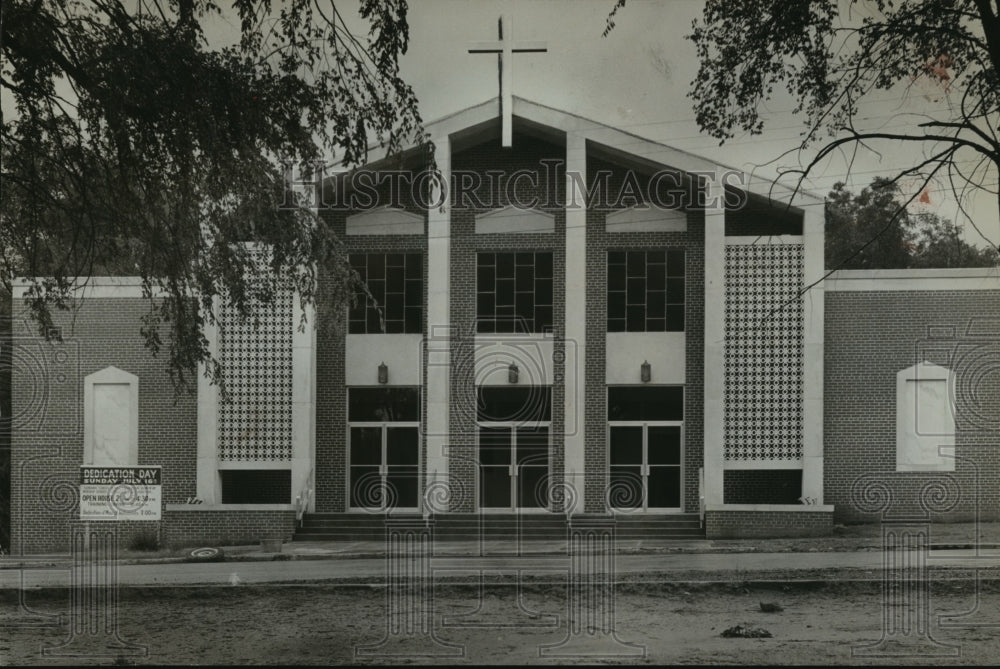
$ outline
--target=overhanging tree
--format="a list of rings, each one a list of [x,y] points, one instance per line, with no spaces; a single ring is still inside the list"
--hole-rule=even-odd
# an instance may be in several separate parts
[[[997,133],[1000,110],[1000,0],[744,0],[707,0],[701,20],[695,21],[690,37],[697,49],[699,68],[690,93],[699,127],[722,142],[742,132],[758,134],[765,130],[766,104],[778,95],[791,94],[804,124],[800,150],[816,149],[793,174],[802,180],[834,152],[844,152],[851,161],[861,147],[877,150],[902,143],[922,147],[923,155],[891,178],[918,178],[925,184],[937,177],[949,183],[961,207],[969,188],[986,190],[999,200],[996,180],[1000,162],[1000,140]],[[878,92],[895,91],[906,97],[917,82],[931,82],[937,99],[918,114],[901,116],[887,127],[865,125],[864,107]],[[607,33],[625,0],[617,0],[608,19]]]
[[[34,277],[28,301],[42,333],[49,333],[53,310],[71,305],[73,280],[101,273],[140,275],[148,296],[166,295],[152,301],[142,331],[153,352],[168,348],[168,366],[179,387],[188,386],[197,363],[205,361],[217,382],[222,374],[201,333],[214,299],[220,295],[246,314],[253,303],[267,308],[282,280],[291,281],[305,304],[316,299],[319,272],[330,273],[331,300],[345,300],[352,277],[334,236],[315,220],[302,196],[289,197],[283,181],[286,165],[312,165],[331,157],[348,166],[363,163],[372,137],[392,151],[424,138],[414,92],[399,77],[398,57],[407,50],[406,0],[361,0],[359,13],[370,29],[367,36],[354,36],[334,2],[315,0],[234,0],[226,7],[209,0],[47,0],[2,0],[0,84],[15,111],[2,121],[2,201],[0,205],[0,275],[10,296],[10,277]],[[230,46],[215,46],[210,32],[223,12],[239,21],[238,36]],[[270,266],[260,268],[245,243],[260,242],[271,248]],[[160,338],[165,325],[171,337]]]

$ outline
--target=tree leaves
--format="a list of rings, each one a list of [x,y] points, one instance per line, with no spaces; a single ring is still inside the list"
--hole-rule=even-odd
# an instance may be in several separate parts
[[[2,228],[0,266],[8,292],[10,276],[37,277],[29,305],[44,333],[52,308],[72,305],[72,279],[99,274],[142,276],[152,306],[141,330],[151,351],[169,351],[169,368],[181,388],[198,362],[218,372],[201,332],[216,298],[230,300],[244,313],[250,304],[267,304],[282,281],[296,285],[304,304],[316,301],[321,271],[336,279],[323,298],[343,302],[350,294],[350,274],[338,240],[316,217],[303,195],[286,193],[284,166],[337,160],[349,166],[365,162],[372,136],[391,152],[424,139],[415,96],[398,75],[398,55],[407,49],[406,2],[363,2],[362,15],[371,24],[368,38],[353,35],[334,3],[305,0],[234,0],[240,28],[239,43],[215,48],[205,34],[221,10],[210,0],[143,1],[126,5],[116,0],[51,0],[44,2],[3,0],[1,85],[12,96],[15,112],[2,123]],[[267,244],[273,253],[268,267],[256,266],[243,243]],[[169,325],[170,341],[160,338],[162,325]]]
[[[871,184],[856,195],[847,190],[842,182],[838,182],[828,196],[826,208],[826,269],[878,269],[956,267],[981,267],[1000,266],[1000,253],[994,248],[982,249],[971,245],[961,238],[961,229],[953,223],[934,214],[908,211],[896,183],[886,178],[876,178]]]
[[[901,142],[925,146],[924,159],[896,173],[895,177],[947,175],[960,202],[970,187],[999,195],[995,178],[1000,167],[1000,140],[996,131],[1000,112],[1000,3],[988,0],[852,0],[841,2],[822,0],[707,0],[702,18],[694,22],[690,37],[697,51],[700,66],[690,92],[699,126],[722,143],[740,133],[758,134],[764,131],[766,103],[782,95],[790,94],[803,123],[800,150],[820,143],[820,151],[804,160],[805,167],[783,172],[803,179],[832,153]],[[865,122],[864,104],[889,91],[924,107],[919,114],[900,115],[878,125]],[[993,180],[981,170],[984,164],[992,166]]]

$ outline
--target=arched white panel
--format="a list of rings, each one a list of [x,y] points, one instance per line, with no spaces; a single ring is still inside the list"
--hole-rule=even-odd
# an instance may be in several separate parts
[[[897,374],[896,399],[897,426],[896,453],[897,471],[954,471],[955,426],[950,393],[952,381],[952,372],[946,368],[926,362],[922,362],[902,370]]]
[[[103,466],[126,466],[138,464],[138,400],[139,384],[137,376],[115,367],[110,366],[86,376],[84,383],[84,464]]]

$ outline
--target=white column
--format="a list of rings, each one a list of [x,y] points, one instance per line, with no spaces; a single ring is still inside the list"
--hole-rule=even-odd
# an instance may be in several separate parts
[[[206,505],[221,503],[220,487],[217,466],[217,432],[219,397],[219,390],[206,376],[206,364],[200,364],[198,371],[197,424],[197,450],[196,495]],[[203,327],[210,354],[214,357],[219,356],[218,328],[215,323],[210,323],[207,315]],[[213,304],[213,310],[216,315],[221,313],[217,297]]]
[[[825,273],[824,254],[825,232],[825,222],[823,202],[805,204],[805,216],[803,229],[804,241],[804,282],[806,287],[819,280],[803,297],[804,334],[803,351],[803,452],[802,495],[815,500],[815,504],[823,504],[823,432],[824,320],[824,286],[820,280]]]
[[[585,457],[585,408],[586,280],[586,193],[582,192],[586,177],[586,140],[582,134],[567,134],[566,165],[565,313],[564,420],[565,429],[564,450],[565,483],[577,493],[571,498],[567,497],[567,503],[574,501],[573,508],[565,508],[568,515],[584,511]]]
[[[315,511],[315,499],[310,489],[313,475],[315,444],[315,402],[314,398],[315,358],[315,306],[307,305],[304,311],[306,319],[304,331],[299,329],[303,311],[299,303],[299,295],[297,291],[293,294],[292,373],[292,392],[291,401],[292,423],[292,460],[291,481],[293,502],[298,495],[309,494],[309,511]]]
[[[724,444],[724,376],[725,234],[724,188],[717,169],[716,174],[709,176],[706,181],[704,285],[705,292],[704,319],[704,457],[705,505],[723,504]]]
[[[449,432],[450,385],[450,309],[449,286],[450,262],[450,194],[447,190],[450,180],[450,141],[448,137],[435,138],[435,159],[443,184],[443,206],[428,208],[428,243],[427,364],[426,386],[427,404],[427,433],[425,437],[427,475],[427,486],[446,481],[448,476],[448,461],[446,450]]]

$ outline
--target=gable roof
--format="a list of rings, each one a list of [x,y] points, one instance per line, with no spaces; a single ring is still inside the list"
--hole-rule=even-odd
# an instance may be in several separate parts
[[[687,172],[711,172],[724,171],[742,175],[741,189],[767,199],[786,204],[813,205],[824,203],[824,198],[803,190],[791,188],[775,181],[748,174],[742,170],[578,115],[515,96],[512,111],[516,127],[551,140],[555,139],[585,141],[589,151],[611,160],[620,161],[653,170],[671,168]],[[426,124],[425,129],[431,141],[437,143],[447,138],[453,145],[468,146],[495,134],[499,138],[500,98],[493,98],[484,102],[439,118]],[[369,148],[368,168],[378,167],[391,157],[386,155],[384,148],[377,145]],[[328,168],[335,179],[354,170],[338,169],[335,163]],[[403,162],[406,155],[416,155],[421,146],[413,146],[403,152]]]

